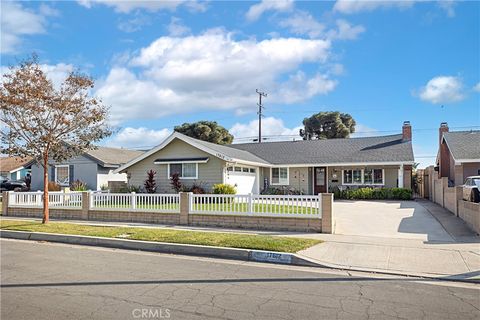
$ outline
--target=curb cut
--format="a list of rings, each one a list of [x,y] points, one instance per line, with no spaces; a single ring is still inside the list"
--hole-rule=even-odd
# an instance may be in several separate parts
[[[419,274],[380,270],[338,265],[322,262],[297,254],[269,251],[246,249],[233,248],[171,243],[98,237],[34,232],[30,232],[7,230],[0,230],[0,238],[4,238],[20,240],[43,241],[76,245],[82,245],[121,249],[145,251],[163,253],[228,259],[288,265],[311,267],[316,267],[346,271],[366,272],[378,274],[402,276],[446,281],[461,282],[479,284],[480,280],[449,277],[442,275]]]

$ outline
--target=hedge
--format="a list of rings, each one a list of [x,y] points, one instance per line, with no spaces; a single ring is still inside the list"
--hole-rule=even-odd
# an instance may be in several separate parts
[[[333,191],[335,199],[362,200],[412,200],[412,190],[403,188],[374,188],[366,187],[364,188],[352,189],[340,190],[337,188]]]

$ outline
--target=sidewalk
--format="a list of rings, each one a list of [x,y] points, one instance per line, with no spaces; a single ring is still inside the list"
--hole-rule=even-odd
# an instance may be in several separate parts
[[[437,276],[447,278],[472,279],[480,280],[480,237],[470,230],[465,223],[445,209],[435,204],[425,200],[418,201],[443,227],[451,237],[452,241],[424,241],[417,239],[384,238],[380,237],[318,234],[302,235],[306,237],[311,237],[324,240],[324,243],[299,252],[300,255],[318,262],[348,269],[362,269],[366,271],[384,271],[414,275]]]
[[[319,239],[325,242],[298,253],[299,256],[321,265],[339,269],[389,273],[416,276],[423,276],[456,279],[471,279],[480,280],[480,238],[458,227],[455,221],[445,218],[442,224],[454,240],[461,234],[461,241],[443,242],[426,242],[416,239],[403,239],[312,233],[304,233],[246,230],[165,225],[154,225],[150,224],[71,220],[56,220],[62,222],[104,226],[111,226],[161,228],[209,232],[229,232]],[[5,219],[26,220],[37,220],[39,219],[4,217]]]

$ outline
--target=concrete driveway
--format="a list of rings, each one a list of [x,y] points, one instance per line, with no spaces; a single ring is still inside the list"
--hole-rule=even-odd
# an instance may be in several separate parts
[[[415,239],[425,241],[455,242],[454,240],[434,217],[420,204],[414,201],[334,201],[334,214],[335,232],[336,234],[407,239]]]

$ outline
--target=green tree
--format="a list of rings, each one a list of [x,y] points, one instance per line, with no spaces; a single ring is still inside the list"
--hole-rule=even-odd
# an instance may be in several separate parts
[[[231,144],[233,140],[233,136],[228,132],[228,130],[221,126],[215,121],[200,121],[193,123],[185,123],[180,126],[176,126],[173,131],[175,131],[194,138],[201,140],[218,144]]]
[[[356,123],[350,114],[331,111],[320,112],[311,116],[303,120],[304,129],[300,131],[300,134],[304,140],[321,139],[348,138],[350,134],[355,132],[355,127]]]

